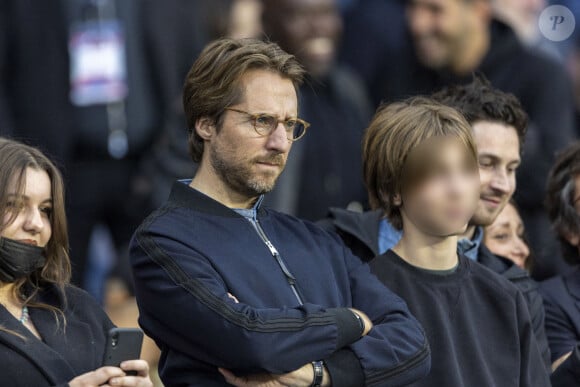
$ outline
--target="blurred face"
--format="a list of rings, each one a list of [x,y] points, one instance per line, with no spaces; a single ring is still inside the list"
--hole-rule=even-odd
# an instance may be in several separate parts
[[[9,222],[11,218],[15,217],[13,221],[4,228],[1,233],[2,237],[11,239],[37,246],[42,247],[46,246],[51,236],[51,222],[52,204],[51,181],[46,171],[30,168],[26,168],[26,175],[24,180],[25,184],[24,190],[22,194],[18,194],[15,181],[8,189],[9,194],[7,211],[4,215],[4,223]]]
[[[476,26],[481,23],[474,5],[477,1],[455,0],[408,0],[406,11],[408,25],[419,60],[427,67],[437,69],[448,67],[460,56],[470,41],[471,37],[477,29]]]
[[[342,29],[342,22],[334,0],[270,0],[265,3],[266,11],[264,17],[265,33],[273,38],[286,50],[295,55],[313,77],[321,77],[327,74],[335,59],[338,42]]]
[[[513,205],[508,203],[493,223],[485,229],[484,244],[495,254],[510,259],[521,268],[525,268],[525,264],[530,252],[528,247],[524,240],[524,225],[517,211]]]
[[[464,233],[476,207],[479,190],[479,176],[464,146],[454,139],[447,139],[437,144],[438,157],[430,174],[416,186],[403,193],[401,211],[403,218],[403,224],[410,222],[421,231],[432,236],[442,237]]]
[[[473,225],[487,226],[493,222],[511,198],[516,188],[516,171],[520,163],[520,145],[516,131],[513,127],[493,122],[481,121],[473,124],[473,130],[478,149],[479,171],[481,184],[479,201],[475,215],[471,221]]]
[[[210,139],[206,143],[210,164],[217,175],[231,191],[250,198],[271,191],[284,167],[292,144],[282,123],[278,123],[276,129],[264,137],[256,132],[251,121],[247,115],[237,112],[226,110],[222,126],[218,131],[214,128]],[[244,95],[243,101],[231,108],[245,111],[251,114],[270,114],[282,120],[297,117],[297,96],[292,82],[273,72],[262,70],[254,70],[246,73],[241,79]]]
[[[230,9],[229,26],[228,36],[235,39],[250,38],[254,38],[259,36],[261,29],[260,23],[261,3],[259,0],[235,0],[232,4]]]

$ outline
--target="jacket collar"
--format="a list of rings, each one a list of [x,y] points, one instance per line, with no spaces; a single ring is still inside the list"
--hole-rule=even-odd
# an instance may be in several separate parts
[[[507,260],[508,259],[503,259],[494,254],[482,243],[479,246],[478,258],[478,262],[484,266],[497,273],[502,274],[514,264]]]
[[[379,224],[383,212],[380,210],[369,211],[360,213],[339,208],[330,208],[329,211],[334,220],[333,221],[334,225],[337,229],[349,234],[356,238],[373,252],[375,256],[379,254],[378,252],[379,248],[378,244]]]
[[[482,243],[479,245],[478,262],[482,265],[496,273],[501,275],[510,280],[525,278],[529,277],[528,273],[523,269],[518,266],[512,261],[504,257],[496,255],[492,252]]]
[[[218,216],[235,218],[242,217],[237,212],[197,190],[189,186],[191,179],[187,179],[183,180],[174,181],[172,188],[167,204],[181,207],[185,207],[196,211]],[[261,205],[262,201],[262,197],[260,197],[255,207],[259,215],[263,214],[263,209]]]
[[[0,307],[0,321],[4,327],[24,336],[25,340],[13,334],[0,331],[0,342],[29,360],[47,380],[52,386],[72,379],[77,375],[71,364],[61,355],[68,353],[70,343],[76,343],[86,340],[90,340],[90,331],[87,325],[74,319],[67,318],[66,329],[63,333],[62,319],[59,329],[57,329],[54,314],[50,311],[37,308],[30,308],[30,317],[43,340],[40,340],[35,336],[8,312],[4,307]],[[58,296],[55,288],[48,291],[48,295],[44,295],[39,298],[41,302],[64,307],[57,300],[62,301],[62,297]],[[88,350],[82,356],[97,356]],[[91,363],[96,364],[94,357]]]

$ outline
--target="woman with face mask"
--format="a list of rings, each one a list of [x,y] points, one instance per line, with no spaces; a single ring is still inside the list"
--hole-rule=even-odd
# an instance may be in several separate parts
[[[85,292],[69,284],[70,269],[63,183],[60,173],[50,160],[36,149],[11,140],[0,139],[0,384],[14,386],[140,386],[152,386],[148,373],[148,364],[142,360],[133,360],[122,363],[119,367],[101,367],[107,334],[113,324],[95,301]],[[137,374],[129,376],[128,371]]]

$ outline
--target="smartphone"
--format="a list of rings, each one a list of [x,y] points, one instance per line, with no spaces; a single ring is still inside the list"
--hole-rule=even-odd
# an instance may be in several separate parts
[[[140,357],[143,338],[143,331],[138,328],[112,328],[108,333],[107,342],[102,364],[104,366],[112,366],[119,367],[123,361],[130,360],[139,359]],[[127,375],[136,375],[136,371],[127,371]]]

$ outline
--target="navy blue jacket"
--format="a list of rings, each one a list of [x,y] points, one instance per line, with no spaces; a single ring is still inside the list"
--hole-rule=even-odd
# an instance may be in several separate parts
[[[403,301],[385,287],[370,273],[369,268],[356,257],[335,237],[312,224],[262,207],[258,208],[257,219],[268,239],[279,253],[277,260],[249,221],[232,210],[181,182],[176,182],[167,203],[145,220],[134,236],[130,251],[142,327],[161,347],[160,373],[164,384],[172,386],[227,386],[216,367],[225,367],[239,374],[290,372],[314,360],[324,360],[332,379],[333,386],[392,386],[405,385],[426,375],[430,366],[429,347],[422,329]],[[359,308],[371,318],[375,326],[368,335],[361,339],[358,321],[347,307]],[[289,283],[293,282],[304,303],[300,305]],[[232,300],[227,293],[237,297],[239,304]]]

